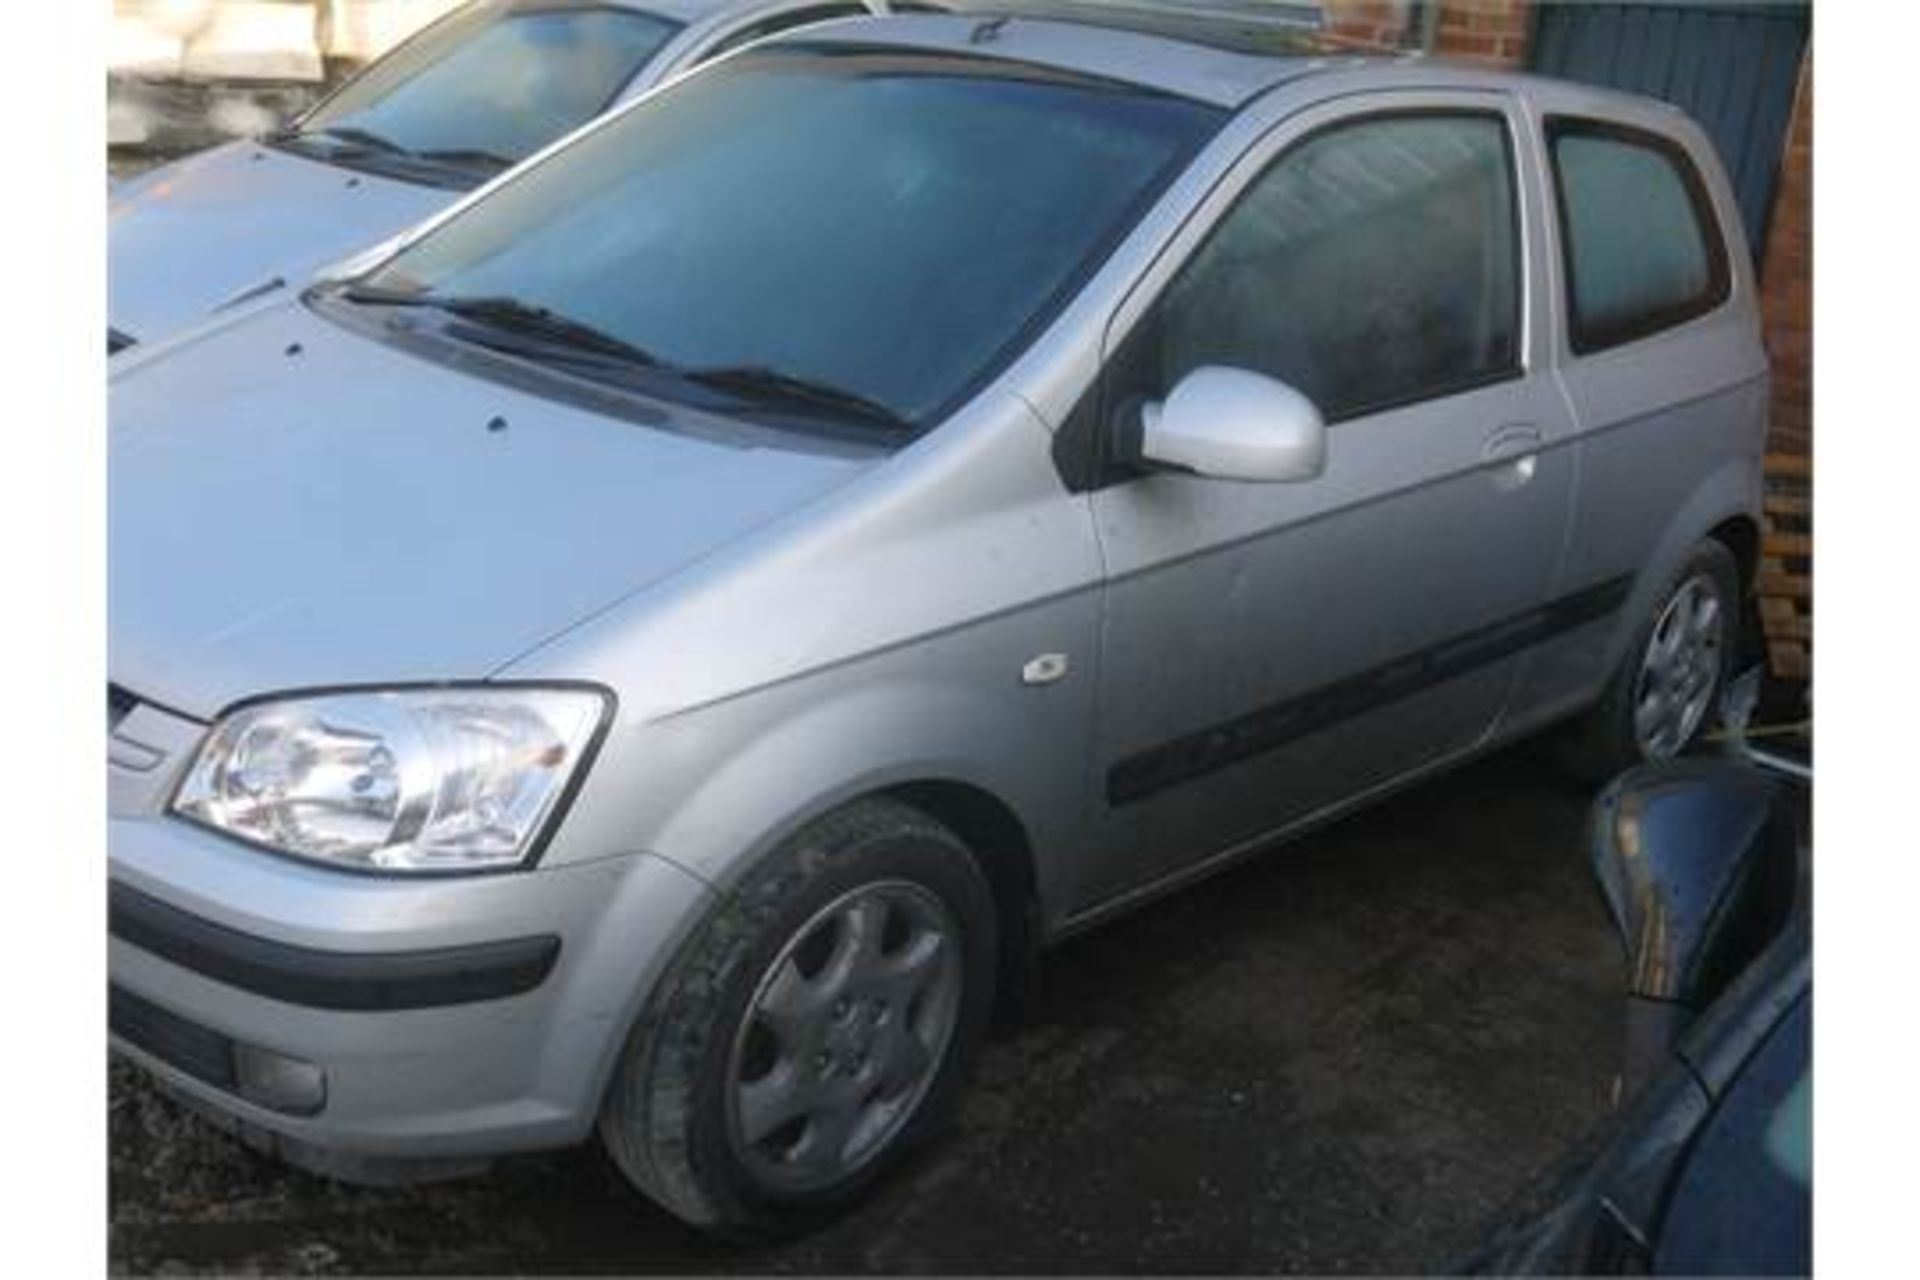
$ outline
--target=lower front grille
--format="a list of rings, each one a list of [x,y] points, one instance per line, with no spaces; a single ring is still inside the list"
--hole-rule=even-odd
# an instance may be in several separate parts
[[[232,1039],[190,1021],[117,986],[109,986],[109,1029],[113,1035],[188,1075],[219,1088],[231,1090],[239,1082]]]
[[[323,1068],[303,1060],[236,1040],[174,1013],[116,985],[109,984],[109,1030],[119,1041],[190,1077],[259,1106],[288,1115],[310,1116],[321,1112],[327,1101],[327,1079]]]
[[[138,704],[137,698],[128,691],[116,685],[109,683],[107,690],[107,728],[110,733]]]

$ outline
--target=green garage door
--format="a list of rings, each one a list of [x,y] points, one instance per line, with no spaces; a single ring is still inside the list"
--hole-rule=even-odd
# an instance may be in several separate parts
[[[1712,138],[1732,179],[1753,253],[1762,251],[1802,56],[1810,31],[1810,6],[1805,2],[1709,3],[1698,0],[1645,0],[1639,3],[1538,3],[1531,46],[1531,66],[1540,73],[1661,97],[1685,109]]]

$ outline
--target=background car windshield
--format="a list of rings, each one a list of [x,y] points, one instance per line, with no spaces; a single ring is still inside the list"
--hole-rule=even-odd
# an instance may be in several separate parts
[[[1003,360],[1098,260],[1222,116],[1216,109],[1147,90],[997,60],[913,51],[792,46],[742,54],[629,111],[491,194],[390,261],[366,282],[386,289],[513,297],[601,328],[683,369],[768,368],[875,401],[909,423],[925,424]]]
[[[348,127],[367,131],[414,152],[479,152],[517,161],[602,111],[648,59],[679,29],[678,24],[642,11],[610,7],[545,8],[485,3],[456,12],[370,67],[301,123],[303,132]]]

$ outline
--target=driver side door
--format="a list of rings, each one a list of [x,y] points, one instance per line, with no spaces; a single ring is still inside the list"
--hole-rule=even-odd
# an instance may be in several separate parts
[[[1099,411],[1108,423],[1164,398],[1187,372],[1211,364],[1254,370],[1308,395],[1328,424],[1324,473],[1302,482],[1254,483],[1151,470],[1107,469],[1091,498],[1108,568],[1101,654],[1095,838],[1078,899],[1083,909],[1164,882],[1275,831],[1331,812],[1391,782],[1477,747],[1493,732],[1528,646],[1602,601],[1554,601],[1573,478],[1569,416],[1544,367],[1545,289],[1530,269],[1546,259],[1535,163],[1518,109],[1502,94],[1421,92],[1365,95],[1291,118],[1239,164],[1184,236],[1140,285],[1151,296],[1122,340],[1110,344]]]

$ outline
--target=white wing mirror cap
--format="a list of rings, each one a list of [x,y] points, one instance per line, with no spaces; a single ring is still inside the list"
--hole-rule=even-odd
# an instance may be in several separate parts
[[[1256,482],[1293,482],[1316,478],[1325,470],[1326,428],[1319,410],[1309,398],[1280,381],[1246,369],[1206,365],[1187,373],[1163,402],[1146,404],[1142,409],[1140,455],[1147,462],[1212,478]]]

